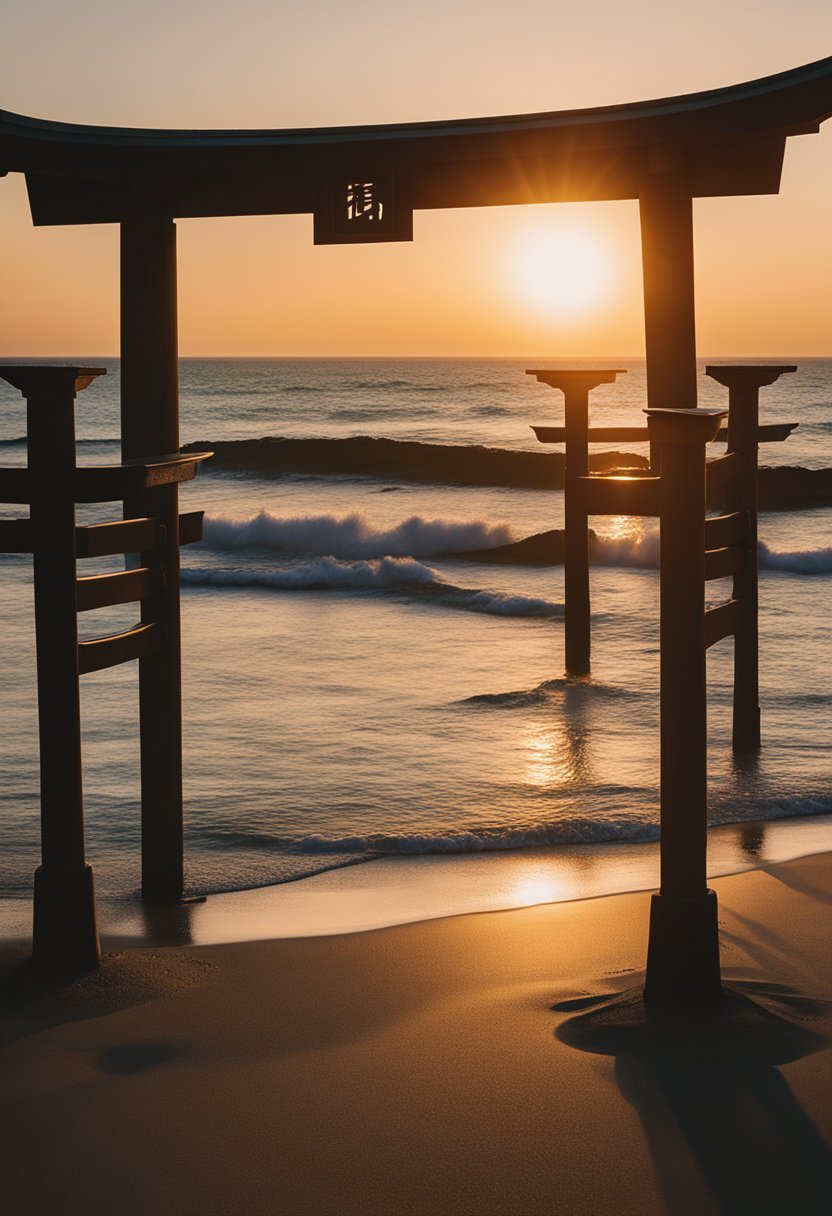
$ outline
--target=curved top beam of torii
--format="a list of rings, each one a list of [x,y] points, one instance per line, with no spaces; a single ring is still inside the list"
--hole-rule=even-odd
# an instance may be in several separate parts
[[[587,109],[526,115],[371,126],[277,130],[154,130],[87,126],[35,119],[0,110],[0,171],[25,172],[35,224],[116,222],[150,212],[171,217],[313,212],[319,241],[408,239],[414,209],[640,197],[645,179],[668,173],[685,180],[691,196],[777,193],[786,137],[815,131],[832,113],[832,56],[808,65],[748,83],[672,98]]]

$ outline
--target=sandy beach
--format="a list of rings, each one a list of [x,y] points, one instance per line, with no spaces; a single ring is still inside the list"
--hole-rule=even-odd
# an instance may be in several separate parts
[[[4,1207],[11,1213],[223,1214],[242,1213],[504,1214],[828,1212],[832,1205],[832,855],[827,853],[717,880],[724,973],[730,996],[721,1012],[644,1018],[639,1005],[619,995],[638,988],[644,963],[649,898],[641,893],[443,919],[348,935],[165,949],[116,949],[110,940],[101,971],[49,995],[20,995],[20,944],[5,949],[9,999],[3,1020]]]

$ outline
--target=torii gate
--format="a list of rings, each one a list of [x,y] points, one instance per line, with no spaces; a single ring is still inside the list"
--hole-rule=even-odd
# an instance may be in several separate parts
[[[179,452],[175,219],[194,217],[312,213],[316,244],[412,240],[414,210],[551,202],[638,199],[641,216],[648,406],[683,410],[697,405],[692,198],[778,193],[787,137],[815,132],[832,114],[832,57],[764,79],[680,97],[601,108],[418,124],[287,130],[198,131],[107,128],[46,121],[0,111],[0,174],[24,172],[35,225],[118,223],[121,228],[121,406],[123,459],[132,462]],[[169,663],[142,681],[142,809],[169,841],[179,837],[180,859],[172,866],[162,857],[144,894],[153,899],[177,899],[181,894],[181,700],[177,626]],[[165,487],[165,513],[176,520],[178,489],[175,481]]]

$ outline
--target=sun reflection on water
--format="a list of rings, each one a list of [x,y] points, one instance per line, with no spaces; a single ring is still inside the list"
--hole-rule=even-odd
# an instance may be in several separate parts
[[[528,723],[523,741],[526,758],[525,777],[528,785],[547,789],[582,788],[592,779],[588,741],[589,731],[586,719],[586,701],[588,685],[575,685],[564,688],[561,702],[553,705],[553,716],[544,723]]]
[[[618,515],[616,516],[603,516],[603,533],[605,537],[614,540],[628,540],[639,541],[643,539],[646,530],[644,519],[638,516]]]
[[[512,902],[517,907],[551,902],[566,898],[568,893],[568,885],[553,872],[553,868],[550,866],[545,869],[538,867],[530,869],[517,878],[510,891]]]

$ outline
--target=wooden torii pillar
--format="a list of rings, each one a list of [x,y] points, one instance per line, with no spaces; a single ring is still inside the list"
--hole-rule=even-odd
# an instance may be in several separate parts
[[[644,293],[645,338],[648,406],[652,408],[692,408],[697,406],[697,368],[696,357],[692,189],[684,170],[683,153],[651,148],[648,160],[648,173],[642,180],[639,193]]]
[[[124,461],[179,453],[179,435],[176,228],[171,216],[161,211],[143,210],[121,220],[121,398],[122,454]],[[143,509],[165,527],[172,565],[159,597],[167,625],[166,653],[140,659],[141,776],[142,796],[142,899],[151,902],[177,901],[183,894],[183,824],[178,485],[174,482],[153,488]],[[160,605],[144,603],[142,619],[154,619]],[[125,518],[136,513],[136,504],[125,502]]]

